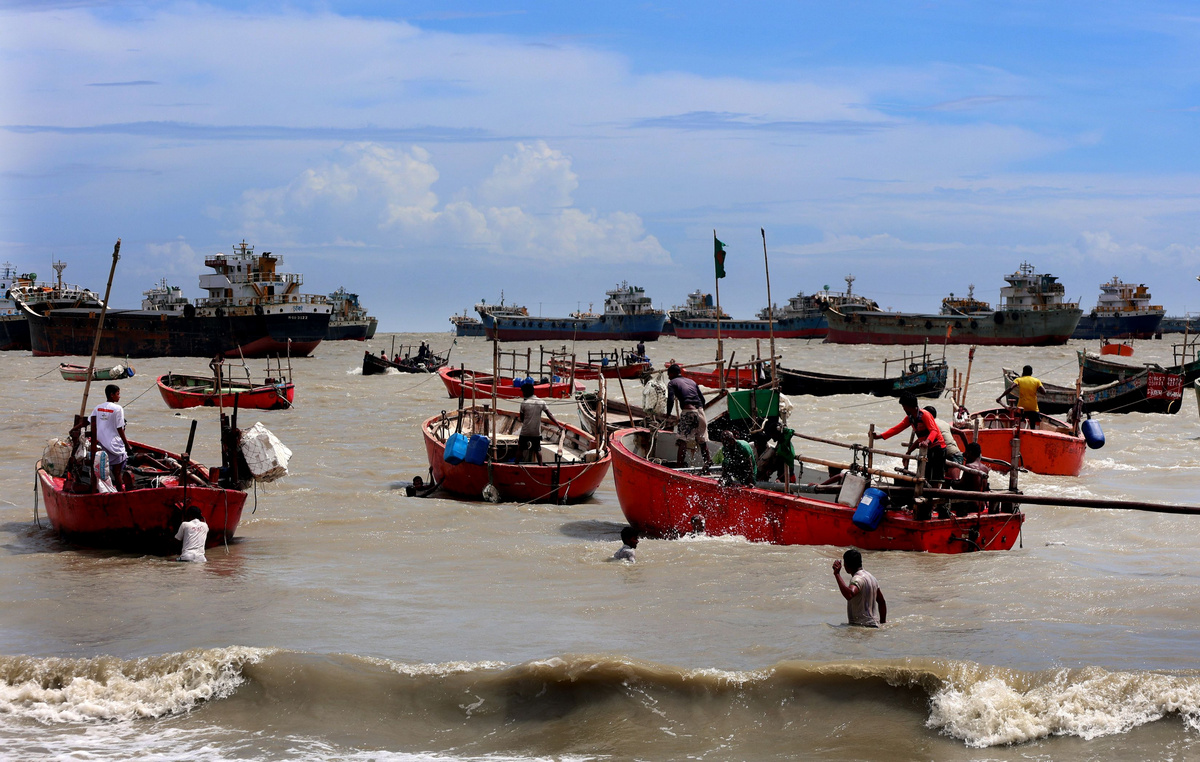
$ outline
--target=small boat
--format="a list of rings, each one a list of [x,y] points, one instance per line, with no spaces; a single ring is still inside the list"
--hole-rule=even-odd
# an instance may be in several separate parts
[[[161,395],[169,408],[182,409],[197,407],[234,407],[236,397],[237,407],[248,409],[273,410],[290,408],[294,401],[294,386],[292,382],[268,378],[260,385],[223,378],[219,384],[214,377],[169,373],[158,378],[157,385]]]
[[[576,427],[542,422],[542,450],[544,465],[516,462],[518,436],[521,425],[515,412],[500,410],[468,409],[438,415],[426,420],[422,427],[427,455],[434,481],[448,492],[467,497],[481,497],[490,484],[502,502],[543,502],[560,503],[577,502],[592,495],[608,473],[611,457],[610,452],[597,450],[602,444]],[[494,419],[496,433],[484,459],[474,462],[463,461],[453,464],[445,460],[447,441],[456,432],[468,437],[476,433],[491,437],[491,423]]]
[[[725,386],[731,388],[751,388],[757,385],[759,381],[758,373],[755,367],[724,368]],[[721,388],[721,374],[715,369],[707,371],[697,369],[698,366],[681,366],[683,376],[694,381],[699,385],[714,389]],[[714,364],[708,362],[705,366]]]
[[[427,350],[426,354],[420,354],[420,348],[408,345],[402,345],[399,352],[393,356],[398,359],[390,360],[383,356],[377,356],[368,351],[364,353],[362,376],[386,374],[389,369],[404,373],[433,373],[446,366],[448,362],[450,351],[440,354]]]
[[[910,510],[885,510],[881,524],[874,530],[861,529],[853,521],[857,507],[834,502],[835,494],[808,493],[792,494],[760,487],[722,486],[716,477],[669,467],[659,453],[674,452],[674,434],[629,428],[616,432],[610,441],[616,490],[623,514],[632,526],[653,537],[679,537],[698,530],[710,535],[739,535],[751,541],[787,545],[830,545],[875,550],[902,550],[944,553],[1011,549],[1016,543],[1025,517],[1022,512],[973,513],[945,518],[916,519]],[[894,502],[900,504],[903,499],[898,494]]]
[[[1185,345],[1174,345],[1176,365],[1164,366],[1154,363],[1147,363],[1140,365],[1132,365],[1110,359],[1092,352],[1078,352],[1079,362],[1083,372],[1082,379],[1085,384],[1104,384],[1134,376],[1147,369],[1182,376],[1186,385],[1200,378],[1200,359],[1197,355],[1195,341]]]
[[[134,368],[127,364],[118,364],[108,368],[94,368],[92,372],[92,380],[103,381],[114,381],[132,377],[136,374]],[[84,365],[79,365],[67,363],[61,363],[59,369],[64,380],[84,382],[88,377],[88,367]]]
[[[921,363],[912,363],[897,377],[887,378],[885,365],[885,377],[861,377],[837,375],[779,367],[781,390],[784,394],[793,395],[829,396],[847,394],[870,394],[876,396],[896,396],[908,392],[920,397],[939,397],[946,388],[948,364],[943,360],[926,360]]]
[[[1137,412],[1167,414],[1177,413],[1182,406],[1183,376],[1145,369],[1122,380],[1098,386],[1084,386],[1080,392],[1081,412],[1086,413],[1100,412],[1119,413],[1132,413]],[[1044,383],[1043,393],[1038,396],[1038,407],[1041,412],[1053,414],[1069,413],[1076,405],[1076,389]],[[1019,374],[1007,367],[1004,371],[1006,385],[1010,385]],[[1008,394],[1009,405],[1016,405],[1016,395],[1014,391]]]
[[[597,352],[589,351],[587,361],[573,360],[563,353],[558,353],[550,359],[549,366],[553,374],[566,378],[573,377],[578,380],[595,380],[601,376],[607,379],[637,379],[653,371],[653,363],[632,349],[607,352]]]
[[[123,549],[164,555],[179,551],[175,535],[183,516],[183,504],[199,507],[210,530],[205,544],[209,547],[233,540],[248,493],[223,482],[224,471],[190,463],[186,465],[188,487],[183,486],[184,460],[183,455],[131,441],[129,465],[134,474],[135,489],[124,492],[74,492],[64,475],[53,475],[44,460],[37,463],[37,474],[46,513],[54,529],[67,541],[85,546]]]
[[[1132,356],[1134,353],[1134,349],[1132,345],[1128,343],[1106,343],[1101,346],[1100,353],[1102,355]]]
[[[492,374],[480,374],[470,370],[443,367],[438,372],[451,398],[482,399],[491,399],[494,390],[497,397],[505,399],[520,399],[523,395],[521,388],[522,378],[518,377],[493,376]],[[549,380],[535,381],[534,388],[535,396],[543,398],[566,398],[577,392],[581,392],[585,389],[582,383],[576,382],[573,387],[567,379],[556,378]]]
[[[1017,428],[1020,416],[1009,409],[999,408],[973,413],[966,421],[953,423],[952,432],[959,449],[964,450],[968,442],[977,441],[988,468],[1004,473],[1008,472],[1012,455],[1012,437],[1019,436],[1019,466],[1037,474],[1068,476],[1078,476],[1081,472],[1087,447],[1084,437],[1069,423],[1043,415],[1037,428]]]

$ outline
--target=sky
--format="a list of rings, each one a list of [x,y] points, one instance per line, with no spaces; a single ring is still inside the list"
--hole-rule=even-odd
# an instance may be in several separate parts
[[[1200,6],[1182,2],[806,2],[453,2],[120,2],[0,0],[0,260],[49,279],[53,259],[68,262],[65,279],[103,292],[114,241],[123,240],[111,304],[131,308],[163,277],[196,298],[204,259],[243,241],[283,258],[281,269],[303,274],[306,293],[354,290],[385,331],[448,331],[450,314],[502,297],[548,317],[603,304],[604,292],[623,282],[639,285],[663,308],[683,303],[689,291],[714,289],[713,232],[729,249],[720,301],[734,317],[750,317],[765,305],[764,237],[775,303],[855,278],[854,290],[892,309],[933,312],[950,292],[998,302],[1003,277],[1025,262],[1058,276],[1086,311],[1112,276],[1146,285],[1171,315],[1200,307]]]

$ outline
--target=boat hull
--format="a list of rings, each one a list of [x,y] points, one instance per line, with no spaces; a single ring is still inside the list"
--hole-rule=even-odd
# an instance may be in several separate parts
[[[823,314],[804,318],[785,318],[775,321],[773,328],[766,320],[720,320],[720,338],[739,339],[764,339],[773,336],[777,339],[811,339],[824,338],[828,332],[828,324]],[[713,319],[692,319],[672,317],[669,322],[674,327],[675,335],[682,339],[717,339],[717,321]]]
[[[630,363],[622,365],[605,365],[576,362],[573,369],[570,361],[564,362],[552,360],[550,366],[552,373],[564,378],[569,378],[573,375],[576,380],[597,380],[601,375],[607,379],[637,379],[653,370],[653,364],[648,362]]]
[[[1031,472],[1043,475],[1078,476],[1082,470],[1087,449],[1085,439],[1080,435],[1045,430],[1015,429],[1006,409],[979,414],[981,426],[976,436],[972,423],[956,424],[951,431],[960,450],[965,450],[967,443],[978,440],[983,457],[1008,463],[1012,457],[1012,438],[1017,435],[1020,440],[1020,465]],[[986,463],[990,469],[1006,474],[1009,469],[1000,464]],[[1062,428],[1067,427],[1059,422]]]
[[[754,368],[725,369],[722,375],[716,369],[709,371],[701,371],[690,369],[686,367],[681,367],[683,377],[693,380],[699,385],[718,390],[721,386],[721,378],[724,374],[726,387],[741,388],[751,388],[757,385],[757,378]]]
[[[548,318],[524,316],[510,317],[486,313],[481,316],[487,338],[504,342],[550,340],[563,341],[586,341],[595,340],[618,341],[656,341],[661,334],[666,318],[665,314],[629,315],[605,315],[583,318]]]
[[[1079,352],[1079,361],[1082,367],[1082,383],[1093,385],[1106,384],[1135,376],[1147,370],[1145,365],[1134,366],[1090,353]],[[1183,376],[1185,385],[1200,378],[1200,358],[1184,364],[1162,368],[1165,373]]]
[[[1182,408],[1183,376],[1144,370],[1140,373],[1122,380],[1099,386],[1082,388],[1080,396],[1083,412],[1138,413],[1175,414]],[[1075,405],[1076,397],[1074,388],[1043,384],[1043,391],[1037,399],[1040,412],[1055,414],[1069,413]],[[1009,369],[1005,369],[1006,383],[1010,384],[1017,374]],[[1016,406],[1016,394],[1010,392],[1007,398],[1009,405]]]
[[[236,398],[237,406],[242,409],[276,410],[289,408],[293,405],[295,392],[293,383],[272,384],[254,387],[233,385],[226,386],[219,395],[216,391],[211,378],[170,374],[158,378],[157,385],[161,395],[168,407],[174,409],[183,409],[197,407],[233,407]]]
[[[66,541],[90,547],[110,548],[162,555],[177,553],[180,546],[174,536],[182,519],[183,486],[170,486],[116,493],[76,494],[62,491],[63,479],[51,476],[39,466],[37,475],[46,513],[54,530]],[[244,491],[188,486],[186,496],[188,505],[199,507],[209,528],[206,546],[211,547],[234,539],[247,496]]]
[[[231,356],[260,357],[289,355],[296,357],[309,355],[324,338],[328,328],[329,313],[275,313],[193,317],[149,310],[109,310],[106,314],[98,351],[100,355],[118,357],[147,357],[180,356],[212,357],[219,353]],[[100,310],[96,308],[55,309],[44,315],[27,310],[33,356],[87,356],[91,354]]]
[[[328,341],[347,340],[365,341],[368,337],[370,325],[369,320],[341,320],[331,319],[324,339]]]
[[[115,372],[115,368],[93,368],[91,376],[93,380],[106,381],[121,380],[134,376],[133,368],[121,365],[119,373]],[[84,382],[88,379],[88,367],[62,363],[60,367],[60,374],[64,380]]]
[[[865,378],[834,375],[795,370],[779,367],[782,393],[791,396],[829,396],[847,394],[870,394],[876,396],[897,396],[906,392],[922,397],[938,397],[945,389],[948,370],[946,364],[937,364],[919,371],[902,375],[895,378]]]
[[[455,368],[443,368],[438,371],[450,398],[457,398],[461,395],[466,399],[489,400],[493,393],[490,375],[475,374],[471,371],[466,371],[467,381],[462,381],[462,370]],[[575,392],[582,392],[585,388],[582,383],[576,382],[573,388],[568,379],[557,382],[534,384],[535,397],[548,398],[568,398]],[[499,384],[495,389],[496,397],[504,399],[519,399],[523,397],[521,386],[514,386],[512,378],[500,377]],[[471,381],[476,377],[479,381]]]
[[[490,479],[488,464],[478,465],[469,463],[449,464],[444,461],[445,443],[434,431],[442,419],[440,415],[427,420],[422,427],[427,456],[434,480],[442,489],[457,495],[472,498],[481,498],[484,488],[490,483],[496,488],[503,502],[571,503],[588,498],[596,491],[608,472],[611,461],[609,452],[594,462],[538,465],[534,463],[492,463]],[[581,437],[588,438],[585,433],[573,427],[563,426]]]
[[[617,496],[626,519],[638,530],[653,536],[676,537],[693,531],[693,516],[702,517],[706,535],[739,535],[751,541],[785,545],[818,545],[849,546],[869,550],[902,550],[941,553],[960,553],[977,549],[1008,550],[1016,543],[1025,516],[1021,513],[971,514],[966,517],[917,521],[905,512],[889,511],[875,531],[864,531],[851,522],[856,509],[801,495],[790,495],[763,489],[720,485],[716,480],[678,471],[651,462],[635,452],[637,437],[650,438],[648,430],[624,429],[615,433],[610,439]]]
[[[31,347],[28,319],[22,314],[10,314],[8,315],[0,315],[0,351],[28,351]]]
[[[362,371],[363,376],[386,374],[389,370],[395,370],[404,373],[432,373],[447,365],[448,360],[444,358],[431,358],[425,361],[419,362],[409,359],[397,363],[366,351],[364,356]]]
[[[1159,332],[1164,315],[1160,313],[1129,315],[1083,315],[1070,338],[1087,340],[1106,339],[1151,339]]]
[[[1066,344],[1083,313],[1077,307],[1047,310],[1011,310],[965,315],[953,315],[857,311],[843,314],[830,310],[826,312],[829,328],[826,343],[895,345],[946,344],[1009,346],[1041,346]]]

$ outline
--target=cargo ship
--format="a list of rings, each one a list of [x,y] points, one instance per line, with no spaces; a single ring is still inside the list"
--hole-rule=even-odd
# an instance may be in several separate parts
[[[762,308],[754,320],[734,320],[724,313],[720,318],[720,334],[722,338],[747,339],[769,338],[773,331],[774,338],[795,339],[825,338],[828,331],[828,324],[823,311],[826,306],[833,305],[844,313],[860,310],[879,310],[875,301],[851,293],[854,275],[846,276],[847,290],[843,293],[831,292],[827,286],[823,291],[807,295],[802,292],[790,298],[784,307]],[[689,295],[687,308],[670,312],[671,323],[678,338],[716,338],[718,321],[709,295],[696,291]]]
[[[1161,305],[1151,305],[1151,296],[1145,284],[1136,285],[1124,282],[1115,276],[1108,282],[1100,284],[1101,293],[1096,307],[1081,318],[1071,337],[1075,339],[1149,339],[1159,333],[1166,312]]]
[[[577,311],[564,318],[548,318],[525,315],[505,315],[495,311],[484,311],[477,308],[487,336],[502,341],[560,340],[564,341],[583,340],[652,341],[658,340],[667,317],[666,313],[653,307],[643,288],[624,283],[607,292],[603,313]]]
[[[213,272],[200,275],[200,285],[210,296],[189,303],[179,287],[163,283],[145,292],[141,309],[108,309],[101,333],[99,355],[122,357],[188,356],[211,357],[219,353],[230,356],[261,357],[276,355],[307,356],[327,334],[332,307],[324,296],[298,293],[304,276],[276,271],[283,259],[268,252],[257,254],[244,242],[233,247],[233,255],[217,254],[204,261]],[[18,296],[17,301],[29,321],[31,346],[34,356],[90,355],[100,311],[99,303],[76,307],[46,307]]]
[[[360,304],[358,294],[347,292],[344,287],[340,287],[335,291],[327,296],[332,311],[325,340],[357,340],[362,341],[373,337],[377,326],[377,319],[369,315],[364,307]]]
[[[72,307],[99,307],[102,301],[97,294],[80,286],[62,283],[62,273],[67,265],[60,261],[53,261],[52,266],[58,275],[55,283],[38,282],[36,273],[17,274],[11,263],[5,263],[0,270],[0,292],[5,296],[0,302],[0,350],[31,350],[31,343],[28,318],[20,303],[23,301],[39,311]]]
[[[468,315],[465,309],[462,315],[453,315],[448,319],[455,327],[456,336],[486,336],[487,334],[482,320]],[[503,291],[501,291],[501,301],[497,304],[488,305],[484,299],[475,305],[474,309],[481,316],[486,312],[491,314],[515,317],[523,317],[528,315],[528,309],[522,306],[505,304]]]
[[[1009,284],[1001,289],[1001,307],[993,312],[988,304],[971,298],[965,308],[951,296],[944,300],[940,313],[908,313],[873,310],[841,311],[831,305],[825,311],[829,326],[826,342],[852,344],[913,344],[932,343],[1023,346],[1061,345],[1066,343],[1083,314],[1077,303],[1063,302],[1064,288],[1055,276],[1037,273],[1031,264],[1022,263],[1017,271],[1004,277]]]

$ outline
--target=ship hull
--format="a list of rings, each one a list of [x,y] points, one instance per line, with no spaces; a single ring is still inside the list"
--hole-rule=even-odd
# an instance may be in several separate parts
[[[0,351],[18,351],[30,349],[30,335],[28,321],[24,315],[5,315],[0,317]]]
[[[587,318],[498,317],[484,314],[483,321],[487,337],[504,342],[550,340],[573,341],[603,340],[610,341],[656,341],[660,336],[666,319],[666,315],[605,315]]]
[[[368,320],[357,320],[339,321],[331,320],[324,340],[330,341],[341,340],[350,340],[365,341],[368,337],[370,325]]]
[[[741,339],[759,339],[773,337],[779,339],[811,339],[824,338],[828,332],[828,323],[823,315],[798,318],[785,318],[775,322],[773,328],[766,320],[720,320],[720,338]],[[717,321],[713,319],[680,319],[672,318],[670,322],[674,327],[676,337],[683,339],[717,339]]]
[[[330,317],[328,313],[286,313],[189,317],[147,310],[109,310],[105,318],[98,353],[103,356],[139,358],[144,357],[185,356],[212,357],[219,353],[232,356],[259,357],[289,355],[298,358],[310,354],[325,337]],[[99,309],[61,309],[42,316],[27,310],[33,356],[86,356],[91,355]]]
[[[1070,338],[1087,340],[1098,339],[1149,339],[1159,332],[1164,314],[1125,315],[1099,315],[1095,317],[1088,315],[1082,317]]]
[[[826,313],[829,329],[825,342],[847,344],[912,345],[923,343],[1008,346],[1041,346],[1066,344],[1082,315],[1081,310],[1068,308],[1049,310],[1011,310],[965,315],[949,315],[863,311],[844,314],[832,311]]]

